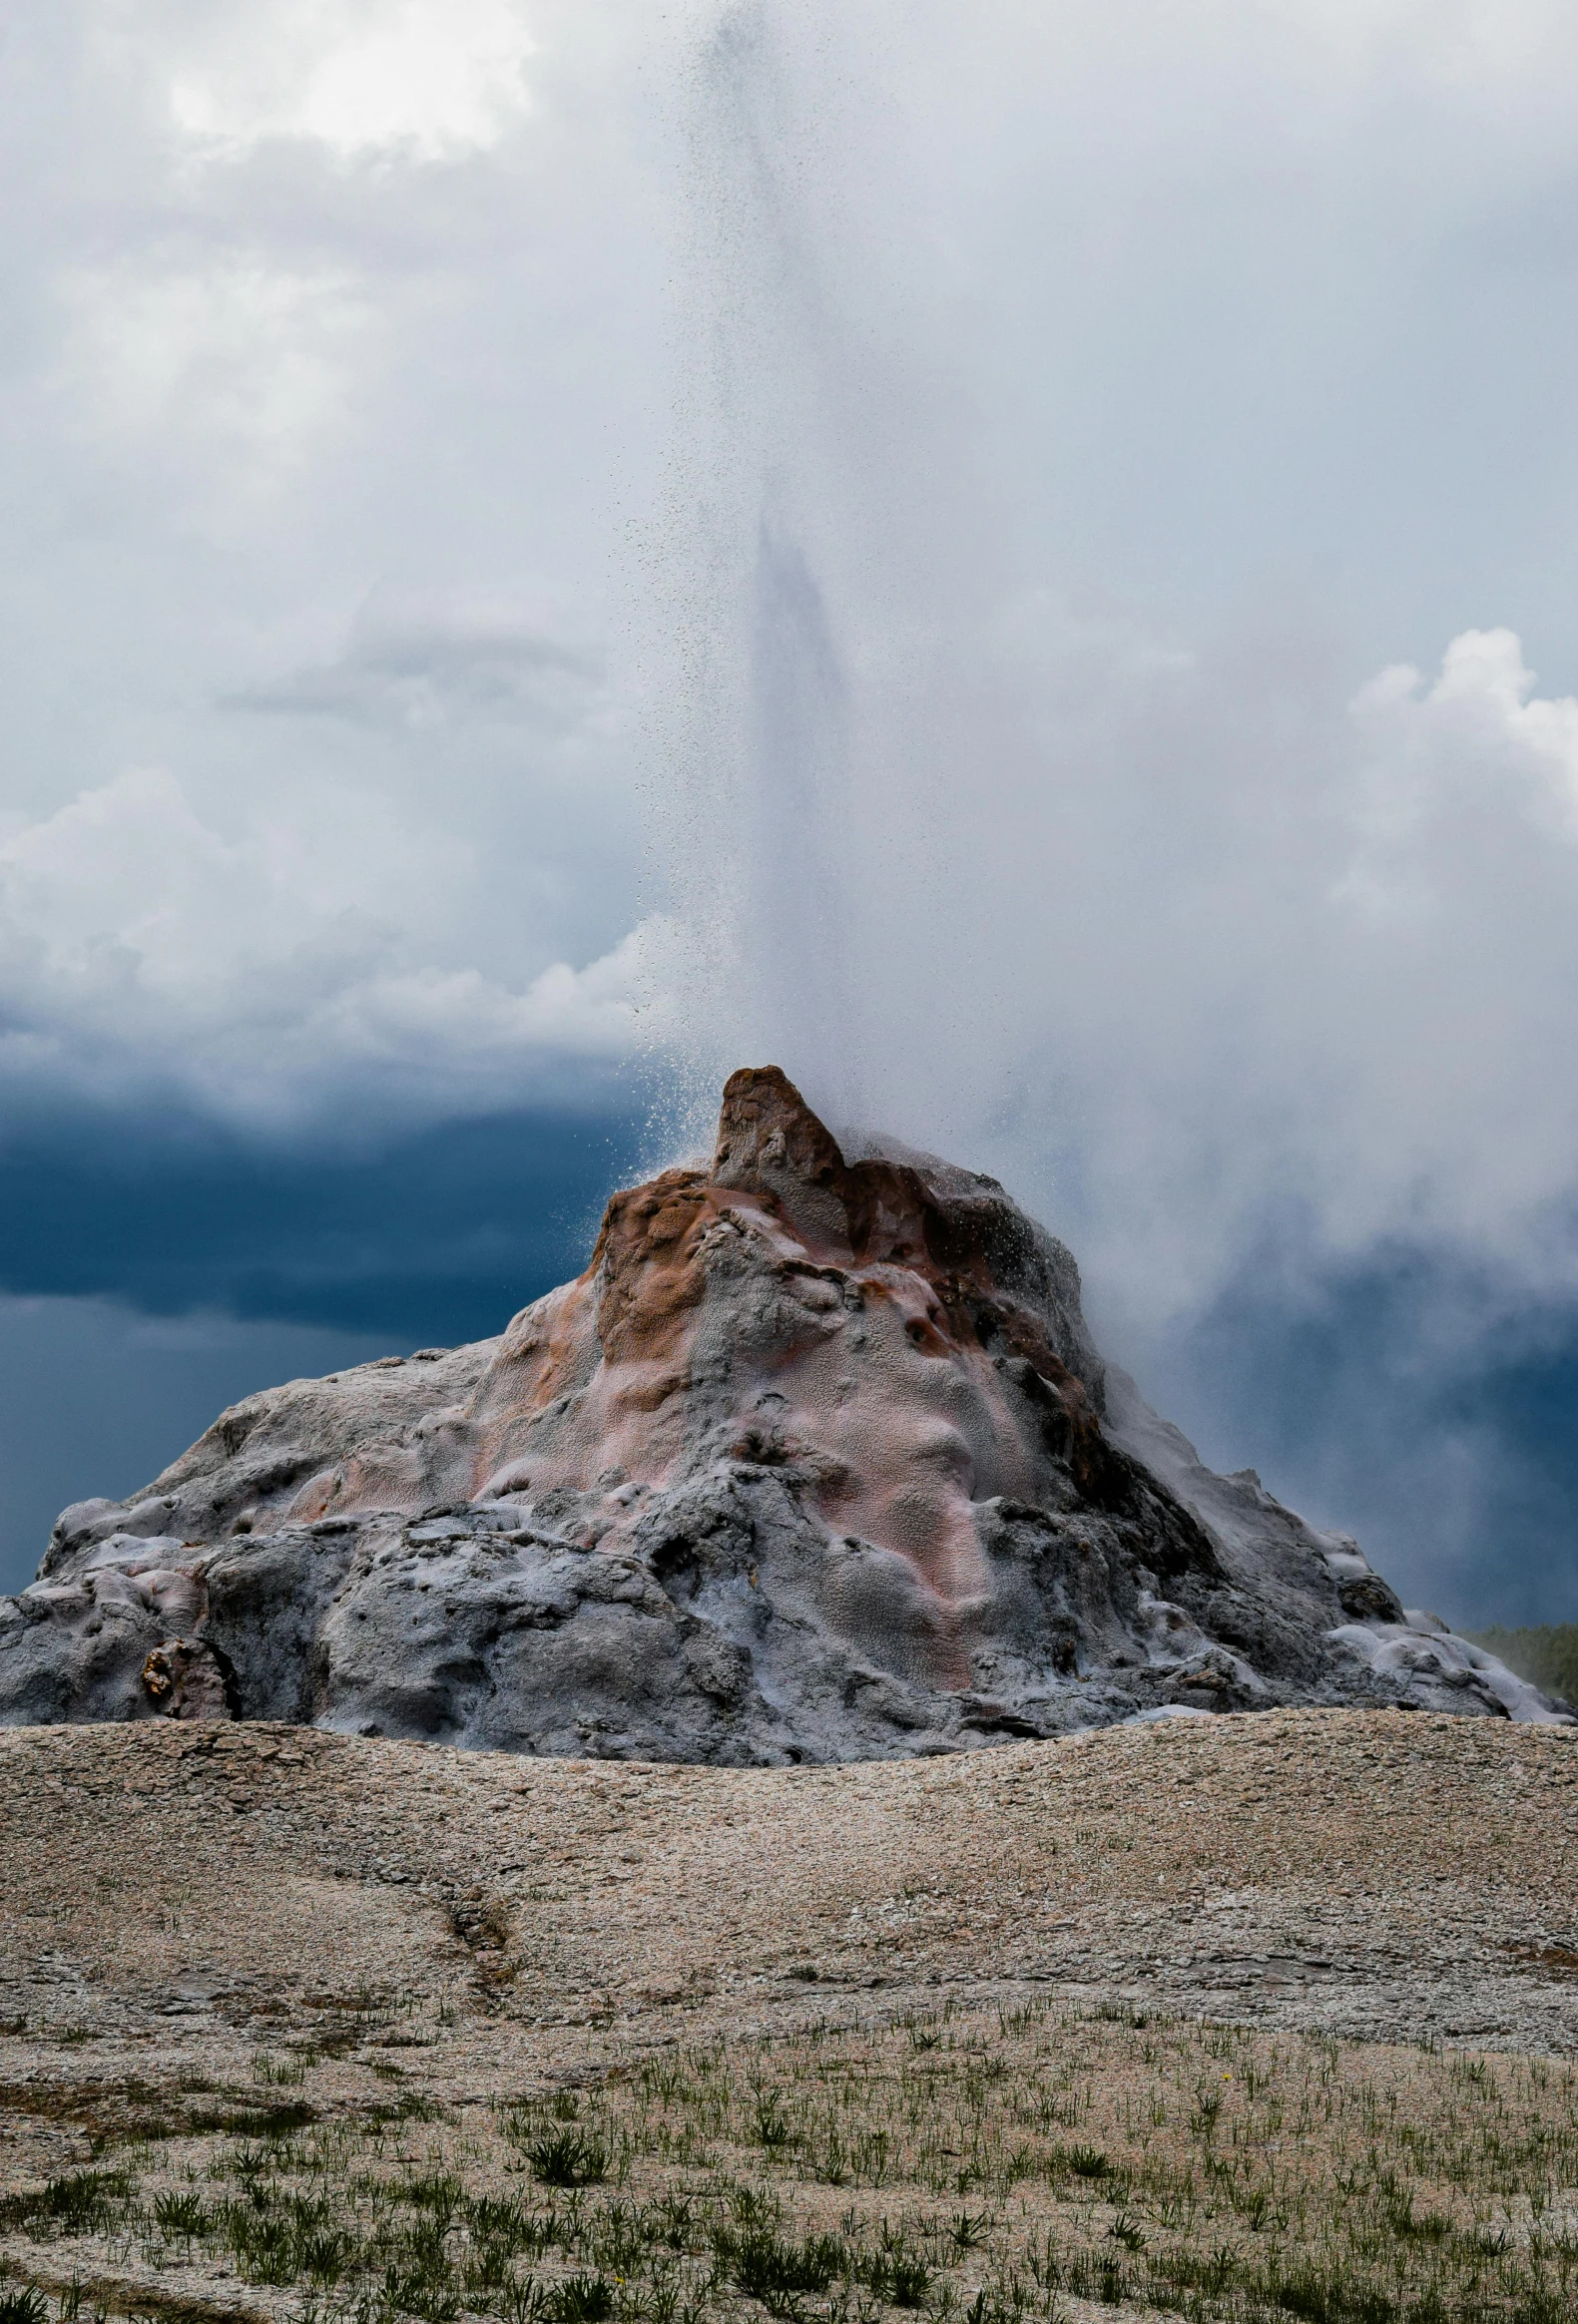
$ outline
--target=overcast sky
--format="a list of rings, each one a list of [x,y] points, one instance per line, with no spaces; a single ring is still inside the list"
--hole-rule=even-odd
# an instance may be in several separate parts
[[[1531,0],[1161,0],[637,6],[605,0],[18,0],[4,54],[4,755],[0,802],[0,1580],[23,1580],[60,1503],[141,1483],[234,1396],[284,1372],[482,1332],[578,1263],[608,1185],[695,1131],[729,1065],[774,1054],[830,1111],[998,1170],[1077,1249],[1102,1338],[1221,1466],[1253,1465],[1312,1516],[1352,1529],[1409,1596],[1454,1617],[1578,1617],[1578,20]]]

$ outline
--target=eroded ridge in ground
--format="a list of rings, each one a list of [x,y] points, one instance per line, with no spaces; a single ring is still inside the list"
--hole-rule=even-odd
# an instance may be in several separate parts
[[[767,1772],[519,1760],[265,1726],[42,1728],[0,1734],[0,2246],[12,2274],[0,2295],[206,2324],[222,2316],[575,2324],[578,2317],[928,2313],[994,2319],[1115,2311],[1368,2320],[1567,2317],[1578,2160],[1572,2057],[1578,2037],[1578,1758],[1568,1732],[1395,1713],[1294,1712],[1127,1728],[959,1759]]]

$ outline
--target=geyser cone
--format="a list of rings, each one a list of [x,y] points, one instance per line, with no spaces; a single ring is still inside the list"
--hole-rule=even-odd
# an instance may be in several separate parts
[[[948,1748],[1159,1711],[1369,1699],[1555,1715],[1487,1656],[1408,1622],[1351,1542],[1311,1531],[1247,1479],[1213,1479],[1091,1347],[1072,1256],[988,1178],[917,1156],[849,1161],[782,1072],[769,1066],[730,1078],[710,1167],[675,1169],[612,1197],[587,1272],[516,1316],[501,1339],[436,1357],[394,1359],[248,1399],[131,1504],[79,1503],[58,1524],[38,1585],[0,1608],[0,1715],[13,1719],[242,1714],[302,1719],[369,1733],[430,1735],[518,1750],[763,1762]]]

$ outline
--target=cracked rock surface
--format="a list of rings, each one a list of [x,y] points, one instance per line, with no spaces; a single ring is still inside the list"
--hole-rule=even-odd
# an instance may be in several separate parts
[[[672,1170],[612,1198],[587,1272],[519,1313],[496,1341],[379,1362],[247,1398],[139,1496],[77,1503],[60,1518],[34,1586],[0,1605],[0,1722],[258,1719],[541,1755],[765,1766],[931,1754],[1129,1720],[1302,1705],[1388,1705],[1553,1723],[1571,1716],[1428,1616],[1407,1613],[1349,1539],[1317,1533],[1269,1497],[1251,1472],[1218,1478],[1091,1345],[1072,1256],[988,1178],[892,1147],[847,1157],[776,1068],[731,1078],[710,1166]]]

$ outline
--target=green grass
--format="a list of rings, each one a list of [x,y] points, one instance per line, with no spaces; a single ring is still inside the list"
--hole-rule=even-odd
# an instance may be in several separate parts
[[[1521,1677],[1578,1707],[1578,1624],[1517,1627],[1493,1627],[1467,1635],[1501,1659]]]

